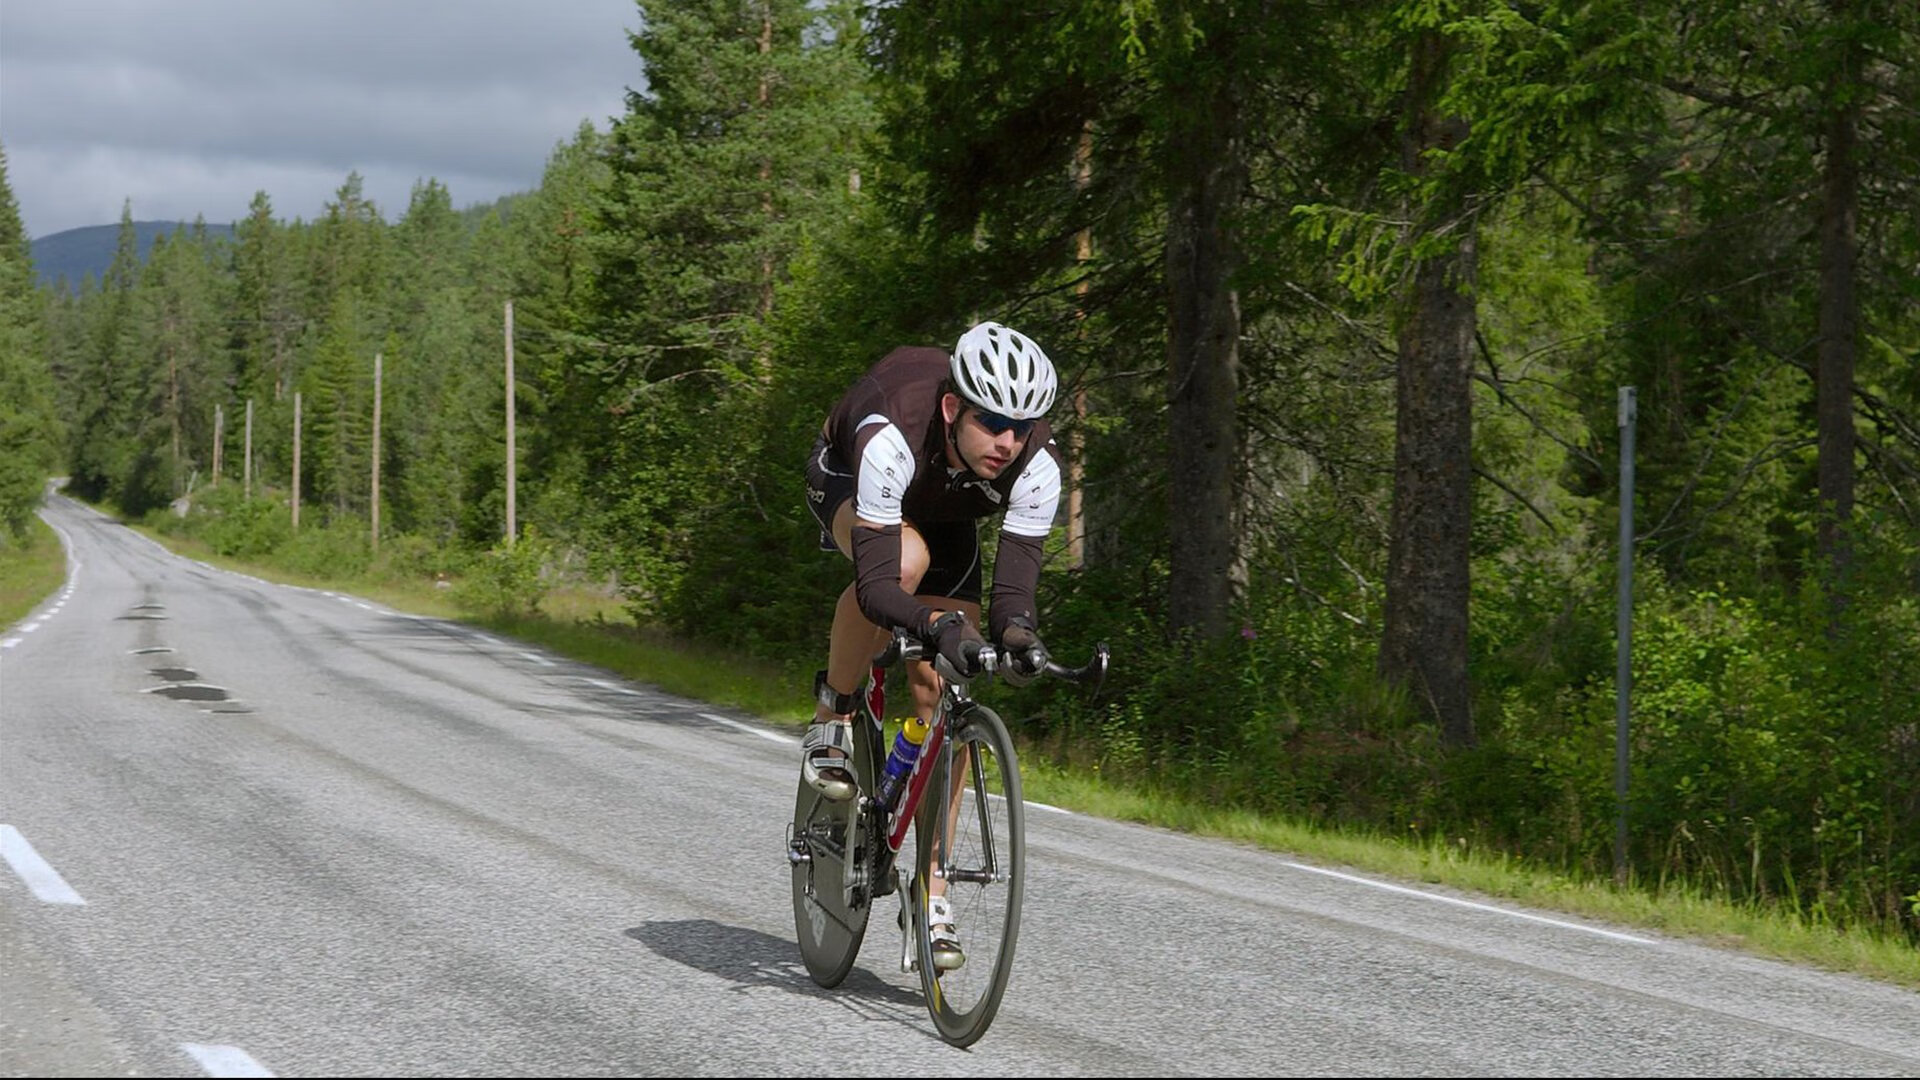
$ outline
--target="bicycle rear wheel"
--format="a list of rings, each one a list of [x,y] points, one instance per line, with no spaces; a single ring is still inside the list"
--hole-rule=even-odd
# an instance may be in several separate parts
[[[873,722],[863,714],[855,714],[852,766],[861,795],[841,803],[826,798],[801,778],[789,838],[790,853],[806,857],[792,862],[792,894],[797,938],[805,967],[816,983],[829,989],[841,984],[855,962],[868,923],[874,892],[869,878],[877,846],[886,844],[878,826],[859,807],[876,788]]]
[[[988,708],[974,706],[960,717],[944,747],[921,813],[914,906],[919,970],[929,1012],[943,1040],[964,1048],[980,1038],[993,1020],[1008,984],[1018,934],[1024,886],[1024,819],[1020,779],[1014,746],[1002,720]],[[943,882],[966,962],[958,969],[942,972],[935,968],[933,946],[926,917],[928,889]],[[951,833],[944,841],[937,839],[942,822]]]

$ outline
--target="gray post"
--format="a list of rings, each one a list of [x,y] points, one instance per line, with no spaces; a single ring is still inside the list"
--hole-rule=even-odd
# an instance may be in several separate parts
[[[247,404],[245,423],[244,455],[243,468],[243,490],[245,499],[250,501],[251,493],[251,440],[253,428],[253,399],[249,398]]]
[[[1616,823],[1614,849],[1614,880],[1623,885],[1627,878],[1627,809],[1629,762],[1629,707],[1631,688],[1631,642],[1632,608],[1634,453],[1637,412],[1635,387],[1621,387],[1618,392],[1618,424],[1621,433],[1619,466],[1620,490],[1618,557],[1616,709]]]
[[[505,302],[505,395],[506,473],[505,496],[506,502],[505,543],[510,549],[514,545],[516,534],[516,504],[517,460],[515,442],[516,397],[515,392],[513,305],[510,299]]]
[[[372,445],[372,466],[370,486],[371,494],[371,549],[377,556],[379,544],[380,524],[381,409],[382,354],[377,352],[375,358]]]
[[[300,514],[300,490],[302,401],[301,392],[296,390],[294,395],[293,451],[292,456],[291,499],[291,528],[297,532]]]

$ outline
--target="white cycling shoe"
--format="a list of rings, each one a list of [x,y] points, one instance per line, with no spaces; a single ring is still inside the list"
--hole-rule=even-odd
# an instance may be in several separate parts
[[[852,748],[851,722],[843,720],[823,722],[817,721],[810,723],[803,739],[803,779],[827,798],[839,803],[853,798],[857,790],[854,778],[849,768]],[[835,756],[828,751],[838,751],[840,756]]]
[[[942,972],[956,970],[965,964],[965,957],[958,937],[951,905],[945,896],[929,897],[927,916],[935,970]]]

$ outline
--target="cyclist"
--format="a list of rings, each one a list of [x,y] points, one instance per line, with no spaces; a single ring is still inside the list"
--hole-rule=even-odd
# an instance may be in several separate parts
[[[1007,658],[1001,674],[1018,686],[1044,668],[1048,654],[1037,633],[1035,588],[1062,485],[1060,459],[1044,417],[1057,396],[1053,364],[1031,339],[995,322],[983,322],[966,331],[951,352],[929,347],[901,347],[891,352],[856,382],[831,410],[806,466],[809,507],[820,523],[822,550],[836,550],[852,561],[855,581],[840,596],[833,619],[827,668],[815,677],[816,716],[803,741],[803,778],[827,797],[842,801],[855,795],[854,779],[844,765],[851,748],[850,720],[869,659],[888,645],[893,627],[907,628],[964,675],[978,672],[982,581],[977,522],[1004,510],[994,575],[989,631]],[[937,969],[952,970],[964,962],[942,880],[929,881],[929,919]],[[941,689],[931,663],[911,664],[908,677],[919,717],[930,720]]]

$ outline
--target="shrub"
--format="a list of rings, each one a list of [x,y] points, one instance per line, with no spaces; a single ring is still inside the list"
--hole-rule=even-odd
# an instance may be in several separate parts
[[[529,526],[525,536],[510,546],[503,542],[471,561],[465,576],[455,587],[455,600],[470,609],[498,616],[532,614],[547,590],[544,572],[554,556],[554,545]]]

